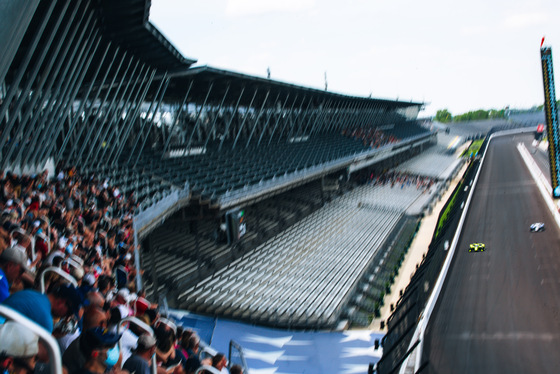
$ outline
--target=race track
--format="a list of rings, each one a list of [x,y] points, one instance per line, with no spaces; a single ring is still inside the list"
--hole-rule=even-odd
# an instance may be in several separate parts
[[[425,335],[424,358],[430,360],[423,373],[560,373],[560,355],[557,350],[560,343],[560,232],[546,206],[536,185],[526,168],[516,148],[516,143],[530,141],[529,135],[494,138],[489,147],[450,270]],[[529,225],[537,221],[545,222],[547,229],[544,233],[529,233]],[[474,242],[486,243],[486,251],[481,253],[468,253],[468,246]]]

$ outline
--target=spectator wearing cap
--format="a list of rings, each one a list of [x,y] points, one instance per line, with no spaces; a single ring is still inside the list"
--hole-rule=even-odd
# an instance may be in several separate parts
[[[53,318],[58,319],[76,314],[79,312],[83,301],[82,296],[78,290],[72,285],[65,284],[53,287],[46,295],[34,290],[25,290],[14,293],[1,303],[17,311],[40,325],[52,334],[53,331]]]
[[[35,368],[37,356],[39,351],[39,341],[37,336],[32,331],[20,324],[12,321],[9,321],[0,326],[0,371],[18,374],[24,374],[33,373]]]
[[[117,344],[121,335],[109,332],[101,328],[85,330],[81,348],[86,360],[82,367],[75,371],[76,374],[102,374],[109,370],[113,373],[128,373],[128,371],[123,371],[119,369],[118,364],[120,356]]]
[[[143,374],[150,374],[150,361],[156,350],[156,339],[152,336],[148,334],[143,334],[138,338],[137,347],[135,353],[130,356],[123,365],[123,369],[127,369],[130,373]]]
[[[125,317],[132,316],[133,312],[130,306],[130,302],[137,298],[132,294],[130,292],[127,288],[121,288],[117,293],[113,301],[113,306],[117,306]]]
[[[84,365],[86,361],[86,357],[81,348],[82,344],[82,340],[86,339],[86,334],[82,332],[77,339],[71,342],[66,350],[63,354],[62,359],[63,365],[67,368],[70,373],[74,372]],[[83,332],[96,328],[107,328],[108,319],[107,312],[98,306],[96,305],[89,305],[85,310],[83,318]]]
[[[0,256],[0,303],[7,299],[10,295],[10,286],[22,276],[27,269],[27,256],[22,248],[16,245],[4,250]]]
[[[147,310],[151,308],[151,304],[148,300],[143,297],[138,297],[134,303],[135,315],[136,317],[141,318],[145,314]]]

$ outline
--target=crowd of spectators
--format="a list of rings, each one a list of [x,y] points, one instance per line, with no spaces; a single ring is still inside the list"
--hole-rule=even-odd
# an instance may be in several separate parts
[[[395,143],[399,141],[395,136],[386,134],[378,128],[356,128],[354,129],[344,129],[342,132],[343,135],[353,138],[355,140],[361,141],[363,145],[370,148],[375,149],[379,148],[385,145]]]
[[[58,341],[65,373],[150,373],[154,356],[158,373],[193,373],[203,365],[210,372],[226,372],[227,361],[222,354],[206,360],[199,359],[199,338],[196,333],[179,328],[170,320],[159,314],[157,306],[146,299],[143,290],[137,289],[135,280],[138,270],[134,265],[135,250],[134,245],[133,217],[137,205],[133,196],[122,196],[117,186],[110,186],[108,181],[92,177],[82,178],[74,168],[59,170],[53,178],[46,172],[35,175],[18,175],[0,172],[0,304],[9,307],[44,328]],[[44,342],[20,323],[2,320],[0,326],[0,373],[49,373],[48,356]],[[233,366],[230,373],[239,373],[240,368]],[[134,317],[132,322],[122,319]]]
[[[369,183],[373,183],[375,185],[389,185],[392,187],[398,187],[402,188],[406,187],[415,186],[418,190],[429,191],[436,182],[437,180],[433,177],[417,175],[409,173],[392,171],[388,171],[380,174],[371,173],[369,177]]]

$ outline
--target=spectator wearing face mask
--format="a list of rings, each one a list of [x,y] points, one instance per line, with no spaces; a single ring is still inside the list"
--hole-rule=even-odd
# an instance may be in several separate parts
[[[73,373],[77,374],[102,374],[108,371],[115,374],[128,373],[128,371],[121,370],[118,365],[120,357],[118,346],[120,335],[114,333],[108,332],[104,329],[100,328],[85,330],[81,348],[83,353],[86,358],[85,364]]]
[[[138,338],[137,347],[135,351],[126,361],[123,367],[125,369],[132,373],[141,374],[151,374],[150,367],[150,361],[156,350],[156,340],[154,337],[147,334],[143,334]]]
[[[74,372],[85,364],[86,359],[82,345],[83,345],[82,341],[91,338],[85,332],[92,329],[97,328],[103,329],[107,327],[108,319],[107,312],[98,306],[96,305],[90,305],[85,310],[83,318],[83,331],[78,338],[71,342],[67,349],[63,354],[62,359],[63,365],[67,368],[70,373]]]

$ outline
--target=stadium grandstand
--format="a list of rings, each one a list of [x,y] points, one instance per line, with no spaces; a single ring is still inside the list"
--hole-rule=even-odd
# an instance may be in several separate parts
[[[19,323],[15,329],[27,337],[27,328],[50,345],[51,372],[60,374],[62,365],[79,370],[95,364],[95,357],[72,358],[72,340],[99,351],[116,342],[123,327],[146,351],[156,346],[158,365],[176,366],[169,353],[176,341],[186,373],[212,363],[208,360],[197,361],[198,335],[167,315],[167,306],[215,318],[229,318],[260,325],[291,329],[314,330],[367,325],[378,308],[421,218],[454,175],[462,163],[438,144],[438,134],[416,121],[423,103],[350,96],[196,64],[196,60],[184,56],[149,22],[150,0],[33,0],[24,2],[0,0],[0,39],[5,47],[0,57],[0,165],[2,171],[0,269],[9,281],[0,314]],[[78,330],[75,315],[85,314]],[[14,326],[0,325],[0,335]],[[103,311],[110,313],[108,320],[98,316]],[[59,344],[51,343],[53,330]],[[206,352],[217,353],[200,342]]]

